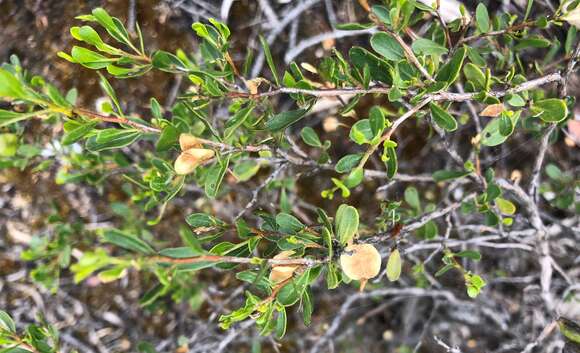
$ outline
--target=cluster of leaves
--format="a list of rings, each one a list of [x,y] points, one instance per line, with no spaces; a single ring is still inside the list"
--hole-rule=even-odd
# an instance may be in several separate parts
[[[147,217],[133,217],[118,204],[118,211],[127,227],[98,229],[99,241],[131,252],[115,256],[103,246],[88,250],[70,268],[79,282],[95,273],[103,283],[124,277],[130,269],[152,272],[159,282],[142,297],[142,305],[151,306],[162,296],[171,295],[177,300],[188,300],[194,308],[199,305],[199,290],[185,284],[190,272],[211,267],[236,271],[236,277],[247,285],[245,306],[219,318],[222,328],[252,317],[264,334],[285,335],[288,307],[298,304],[306,324],[310,323],[313,307],[311,285],[324,274],[328,290],[351,281],[337,263],[346,246],[366,240],[359,233],[359,215],[356,208],[343,204],[332,219],[320,208],[316,224],[305,225],[292,214],[286,192],[292,189],[292,181],[273,181],[270,186],[280,189],[279,213],[252,211],[260,226],[254,227],[241,215],[230,223],[203,212],[189,215],[180,233],[184,246],[167,248],[155,241],[147,227],[162,221],[166,207],[188,182],[201,186],[208,198],[218,198],[229,192],[223,182],[228,169],[240,184],[253,178],[260,170],[281,165],[328,167],[339,175],[330,179],[334,186],[321,192],[322,197],[333,198],[337,192],[345,199],[364,181],[367,161],[378,151],[388,178],[396,178],[399,166],[394,131],[409,118],[433,123],[435,130],[452,133],[469,123],[471,117],[455,113],[453,105],[470,100],[487,106],[480,115],[491,118],[472,142],[475,151],[503,144],[518,129],[538,135],[550,124],[562,124],[571,114],[574,98],[552,97],[530,80],[522,58],[530,48],[548,48],[547,61],[561,50],[561,43],[530,33],[532,29],[563,25],[563,16],[572,9],[560,9],[549,18],[543,16],[534,21],[507,14],[490,18],[485,5],[479,4],[473,22],[463,8],[462,17],[446,25],[424,18],[439,15],[437,9],[413,0],[392,0],[372,7],[368,24],[343,24],[342,29],[378,28],[369,41],[372,50],[352,46],[347,56],[336,50],[316,67],[292,64],[280,75],[265,40],[261,42],[272,77],[244,78],[252,58],[251,54],[239,70],[228,52],[230,31],[226,25],[212,19],[209,24],[196,23],[191,26],[201,41],[199,53],[191,56],[178,49],[175,54],[160,50],[149,54],[138,26],[136,39],[132,38],[121,21],[99,8],[78,18],[92,25],[71,28],[72,36],[84,44],[59,56],[93,70],[105,70],[112,77],[122,79],[138,77],[153,69],[186,76],[191,86],[166,113],[155,98],[150,99],[150,120],[127,114],[107,78],[99,71],[100,84],[108,99],[97,113],[76,105],[76,90],[63,94],[40,77],[25,72],[16,57],[0,68],[0,98],[11,103],[12,110],[0,110],[0,167],[45,170],[56,160],[44,158],[38,146],[21,143],[26,120],[39,116],[49,124],[62,123],[64,132],[58,146],[57,182],[102,186],[110,171],[121,170],[125,180],[122,189]],[[388,102],[376,105],[350,127],[349,138],[360,151],[332,159],[329,140],[322,142],[314,128],[304,127],[299,136],[318,159],[289,155],[291,142],[284,131],[300,122],[313,108],[321,96],[352,94],[340,109],[339,116],[351,115],[364,95],[382,94]],[[462,212],[481,215],[487,226],[511,226],[516,207],[497,185],[493,169],[481,170],[474,155],[460,169],[434,171],[433,180],[443,183],[465,179],[479,184],[478,192],[463,201]],[[26,260],[48,259],[49,266],[35,269],[35,279],[56,291],[59,270],[70,265],[71,235],[83,230],[58,219],[53,238],[42,238],[23,254]],[[424,201],[414,186],[405,189],[404,203],[392,200],[384,205],[378,231],[390,230],[436,210],[437,205],[430,200]],[[476,297],[485,285],[483,278],[463,268],[456,257],[478,261],[481,257],[475,250],[454,253],[447,249],[438,276],[454,268],[463,275],[469,297]],[[548,167],[557,207],[569,208],[573,202],[565,197],[574,182],[555,167]],[[395,282],[402,272],[402,253],[395,245],[387,262],[387,278]],[[181,173],[173,163],[178,152],[191,161],[193,149],[212,151]],[[436,221],[430,220],[415,235],[429,240],[440,234]],[[272,96],[289,95],[294,105],[290,111],[279,111]],[[229,118],[222,123],[211,118],[217,104],[228,104]],[[427,25],[409,46],[401,37],[416,24]],[[280,281],[272,280],[271,272],[280,267],[290,268],[290,276]],[[128,147],[139,142],[150,148],[141,155],[127,153]],[[571,26],[563,51],[569,54],[577,31]],[[480,47],[469,45],[472,41],[500,34],[502,41],[484,41]],[[184,148],[183,137],[196,139],[192,146]],[[220,239],[226,234],[235,235],[236,243]],[[466,93],[450,92],[460,82]],[[543,84],[560,80],[555,75]],[[112,44],[102,39],[106,31]],[[415,275],[426,270],[417,266]]]
[[[19,332],[16,324],[11,316],[7,313],[0,310],[0,348],[0,352],[5,353],[58,353],[60,342],[58,329],[49,323],[42,317],[37,317],[36,323],[28,325],[23,332]],[[141,353],[156,353],[156,351],[150,343],[142,341],[137,344],[137,351]],[[71,350],[70,353],[77,353],[77,350]]]
[[[53,353],[58,351],[59,339],[59,334],[55,327],[49,324],[44,318],[40,317],[37,319],[40,324],[31,324],[27,326],[23,333],[19,333],[13,319],[5,311],[0,311],[0,347],[4,347],[0,351],[4,353],[25,353],[30,352]]]

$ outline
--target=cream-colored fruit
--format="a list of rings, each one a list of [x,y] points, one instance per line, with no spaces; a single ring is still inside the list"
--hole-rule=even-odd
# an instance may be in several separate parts
[[[381,256],[375,247],[370,244],[354,244],[348,246],[340,257],[340,265],[345,274],[351,279],[365,281],[378,275],[380,271],[381,263]]]
[[[332,116],[325,118],[323,122],[323,128],[325,132],[335,132],[340,124],[337,118]]]
[[[179,141],[180,147],[182,151],[186,151],[193,148],[198,148],[202,147],[202,145],[197,137],[194,136],[190,134],[182,133],[179,137]]]
[[[577,28],[580,28],[580,7],[577,7],[560,18],[562,19],[569,23]]]
[[[279,283],[284,281],[292,277],[294,273],[299,266],[297,265],[284,265],[280,266],[274,266],[271,271],[269,277],[270,281],[274,283]],[[272,258],[274,259],[288,259],[294,252],[290,250],[288,251],[283,251]]]
[[[175,161],[174,167],[176,174],[181,175],[186,175],[192,173],[198,165],[214,157],[215,153],[213,150],[198,148],[191,148],[186,151],[182,152]]]

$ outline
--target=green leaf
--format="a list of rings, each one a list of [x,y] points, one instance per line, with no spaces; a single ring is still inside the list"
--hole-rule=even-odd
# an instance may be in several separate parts
[[[92,27],[88,26],[77,27],[71,27],[70,32],[73,37],[79,41],[83,41],[98,48],[99,50],[114,54],[120,53],[114,48],[107,45],[103,42],[99,35]]]
[[[302,298],[303,321],[306,326],[310,325],[313,309],[313,305],[311,297],[309,290],[305,290],[305,291],[302,297]]]
[[[211,198],[215,198],[216,197],[228,167],[229,165],[230,157],[229,155],[225,158],[224,158],[213,165],[208,172],[206,177],[205,184],[205,191],[207,196]]]
[[[392,282],[396,281],[400,278],[402,267],[402,262],[399,250],[395,248],[391,253],[388,259],[386,268],[386,272],[388,280]]]
[[[239,162],[235,165],[233,169],[233,173],[238,180],[238,181],[243,182],[249,180],[258,172],[260,168],[260,164],[253,160],[244,160],[246,161]]]
[[[112,64],[106,65],[106,69],[108,73],[119,78],[126,78],[133,77],[144,74],[144,73],[149,70],[142,67],[136,67],[126,68],[118,66]]]
[[[110,16],[103,8],[97,8],[92,11],[92,14],[97,22],[104,27],[107,32],[115,39],[120,42],[127,45],[132,46],[132,45],[129,39],[129,36],[125,28],[119,20],[115,18]]]
[[[285,335],[287,326],[287,318],[286,311],[285,307],[280,307],[278,313],[277,319],[276,320],[276,324],[275,333],[277,338],[280,339]]]
[[[156,146],[156,151],[160,152],[169,150],[173,146],[177,144],[179,138],[180,132],[177,128],[170,124],[167,124],[163,129],[157,141]]]
[[[364,48],[358,47],[354,47],[349,50],[349,56],[354,66],[361,72],[363,72],[367,66],[370,73],[370,77],[374,80],[388,84],[392,84],[392,68],[389,63],[381,59]],[[355,100],[351,100],[352,103]]]
[[[435,79],[438,81],[446,82],[448,86],[455,82],[459,76],[464,60],[466,56],[466,48],[462,47],[456,51],[451,60],[440,69]]]
[[[433,179],[438,182],[461,178],[470,174],[472,173],[468,171],[441,170],[439,170],[433,173]]]
[[[322,228],[322,232],[321,232],[324,243],[328,251],[328,258],[332,258],[333,256],[333,246],[331,230],[325,226]]]
[[[314,147],[318,147],[318,148],[322,147],[322,144],[317,134],[313,128],[309,127],[304,127],[301,131],[300,135],[301,135],[302,140],[308,145]]]
[[[358,23],[340,23],[342,24],[337,24],[335,25],[336,29],[348,31],[346,30],[363,30],[368,29],[373,27],[375,25],[372,23],[368,23],[364,24]]]
[[[200,240],[193,233],[188,227],[183,226],[179,228],[179,233],[180,237],[184,243],[188,245],[192,251],[197,252],[195,253],[201,254],[205,253],[205,251],[201,245]]]
[[[336,163],[335,167],[335,171],[339,173],[345,173],[349,172],[355,167],[356,167],[362,158],[363,154],[350,154],[343,157]]]
[[[559,122],[565,119],[568,115],[568,109],[566,104],[564,100],[555,98],[551,98],[534,102],[531,108],[532,112],[542,120],[546,122]]]
[[[91,50],[82,47],[74,46],[72,47],[71,54],[73,62],[81,64],[81,65],[91,69],[99,69],[106,68],[110,64],[116,61],[117,59],[109,58]],[[69,59],[66,56],[65,59]],[[63,57],[62,55],[59,56]]]
[[[186,217],[186,222],[195,230],[201,228],[213,228],[221,226],[222,222],[215,218],[209,215],[201,213],[194,213]]]
[[[191,247],[177,247],[173,248],[169,248],[163,249],[157,253],[161,256],[163,256],[173,258],[186,258],[195,257],[204,254],[204,252],[201,252],[196,250]]]
[[[96,152],[113,149],[124,147],[129,145],[136,141],[141,135],[140,131],[132,129],[117,129],[112,128],[108,129],[100,130],[96,136],[92,136],[86,141],[85,147],[92,152]]]
[[[521,107],[525,106],[526,102],[520,95],[517,94],[513,94],[508,96],[507,100],[506,100],[508,104],[514,107]]]
[[[386,121],[385,116],[382,110],[378,106],[374,106],[369,110],[369,115],[370,125],[373,136],[377,136],[381,134],[386,126]]]
[[[191,114],[197,119],[211,132],[214,137],[218,139],[218,141],[222,141],[218,132],[209,122],[205,116],[203,115],[194,107],[188,102],[184,101],[184,105]]]
[[[417,38],[412,44],[412,49],[415,54],[420,55],[429,55],[438,57],[447,53],[448,49],[441,45],[431,40],[424,38]]]
[[[454,117],[438,105],[435,103],[430,103],[430,108],[431,116],[436,124],[440,127],[448,131],[454,131],[458,128],[457,122]]]
[[[406,28],[410,21],[417,4],[416,0],[404,0],[401,6],[398,23],[397,30],[402,30]]]
[[[214,42],[209,32],[207,26],[199,22],[196,22],[192,24],[192,29],[197,33],[195,34],[201,38]]]
[[[64,145],[70,145],[76,142],[91,132],[97,124],[96,122],[89,122],[79,125],[71,130],[66,132],[61,139],[61,143]]]
[[[564,174],[561,169],[556,166],[556,165],[550,163],[546,165],[545,171],[549,178],[553,180],[558,181],[563,180],[564,176]]]
[[[532,7],[534,0],[527,0],[527,2],[525,14],[523,21],[525,23],[528,18],[528,17],[531,12]]]
[[[267,41],[261,36],[259,36],[260,41],[263,48],[264,54],[269,67],[272,73],[275,82],[277,86],[280,86],[279,78],[278,73],[271,54],[270,48]]]
[[[278,293],[276,298],[279,303],[285,306],[290,306],[295,304],[302,296],[305,290],[308,283],[309,277],[309,270],[307,270],[289,283],[284,286]]]
[[[336,214],[335,223],[335,229],[338,240],[343,245],[347,244],[354,236],[357,233],[359,225],[359,215],[357,209],[351,206],[344,204],[339,206]]]
[[[127,272],[127,268],[124,266],[116,266],[114,267],[109,269],[101,272],[97,276],[102,283],[109,283],[117,280],[126,276]]]
[[[23,84],[10,72],[0,67],[0,97],[11,98],[17,99],[20,98],[25,98],[26,96],[25,90]]]
[[[576,37],[578,31],[576,27],[572,26],[568,29],[564,47],[566,55],[567,54],[571,54],[573,49],[572,47],[575,42]]]
[[[339,277],[341,272],[342,272],[335,263],[331,262],[326,266],[326,284],[328,289],[333,289],[337,287],[341,281]]]
[[[279,228],[280,232],[288,234],[294,234],[300,231],[305,228],[305,225],[301,222],[295,217],[289,214],[285,213],[279,213],[276,217],[276,222]]]
[[[349,188],[353,188],[360,184],[363,181],[364,177],[364,169],[360,167],[358,167],[353,169],[344,181],[345,186]]]
[[[510,136],[513,132],[515,127],[512,123],[512,121],[509,117],[504,114],[500,114],[502,115],[498,118],[500,120],[499,125],[499,132],[504,136]]]
[[[187,72],[187,66],[175,55],[165,51],[159,50],[153,53],[152,62],[153,67],[162,71],[174,73]]]
[[[518,51],[521,50],[529,48],[545,48],[549,47],[552,43],[551,41],[547,39],[540,36],[534,36],[532,37],[527,37],[519,41],[517,45],[515,45],[514,49]]]
[[[4,127],[9,125],[38,115],[38,112],[24,113],[19,113],[11,111],[5,110],[1,110],[0,108],[0,127]]]
[[[420,200],[418,192],[416,188],[412,186],[410,186],[405,189],[404,193],[404,197],[405,201],[409,205],[416,210],[420,210],[421,208]]]
[[[475,261],[480,261],[481,259],[481,254],[479,251],[471,250],[465,250],[455,254],[454,255],[458,257],[467,258],[471,259]]]
[[[102,238],[104,242],[110,243],[123,248],[129,250],[149,255],[153,254],[155,252],[151,246],[142,240],[135,236],[127,234],[119,230],[115,229],[108,229],[103,231]]]
[[[18,135],[11,133],[0,133],[0,157],[13,157],[16,153],[18,149]]]
[[[511,215],[515,214],[516,210],[516,206],[510,201],[499,197],[495,199],[495,202],[501,212],[506,215]]]
[[[89,276],[94,272],[110,264],[111,261],[103,248],[97,248],[97,250],[93,252],[88,251],[84,252],[82,256],[77,263],[73,264],[70,269],[74,274],[74,281],[78,283],[83,280]]]
[[[390,26],[392,22],[390,12],[388,8],[384,6],[378,5],[373,5],[371,8],[373,14],[376,15],[379,20],[385,24],[385,25]]]
[[[468,81],[472,82],[477,90],[481,90],[485,88],[486,84],[486,79],[484,74],[479,67],[471,63],[467,63],[463,69],[464,74]]]
[[[455,267],[451,264],[447,264],[444,266],[435,273],[435,277],[437,277],[441,276],[450,270],[454,268]]]
[[[563,317],[557,319],[559,328],[563,336],[567,339],[573,344],[580,344],[580,325],[574,321]]]
[[[123,115],[121,107],[116,95],[116,94],[113,88],[107,79],[102,74],[98,73],[100,78],[99,82],[100,86],[107,95],[112,101],[116,108],[117,112],[121,115]]]
[[[157,119],[162,119],[163,117],[163,110],[159,102],[155,98],[151,98],[150,101],[150,109],[154,118]]]
[[[387,176],[390,180],[394,177],[397,172],[398,168],[398,160],[395,147],[392,147],[387,145],[387,141],[385,141],[385,154],[383,155],[383,159],[386,165],[387,169]]]
[[[142,341],[137,344],[137,351],[140,353],[158,353],[155,349],[153,345],[151,343],[143,341]]]
[[[478,30],[483,33],[486,33],[490,31],[490,20],[487,8],[484,4],[480,2],[477,7],[476,10],[476,25]]]
[[[351,128],[349,136],[351,140],[360,145],[370,143],[373,139],[375,135],[372,131],[369,119],[361,119],[354,124]]]
[[[390,35],[384,32],[379,32],[374,34],[371,38],[370,43],[372,48],[378,53],[384,57],[388,60],[393,61],[398,61],[404,58],[404,53],[403,49],[399,43]]]
[[[350,195],[350,191],[348,187],[344,184],[342,180],[335,178],[331,178],[331,180],[336,187],[341,190],[341,196],[344,198],[348,198]],[[321,195],[326,198],[325,193],[327,192],[331,192],[332,190],[327,191],[325,190],[326,191],[322,191]]]
[[[266,128],[269,130],[274,132],[286,129],[289,126],[295,123],[305,116],[305,114],[309,111],[309,107],[308,109],[298,109],[298,110],[282,112],[272,116],[266,123]]]
[[[271,283],[265,275],[269,267],[264,262],[260,267],[260,271],[249,270],[241,271],[236,274],[236,278],[251,284],[251,285],[255,286],[265,293],[271,294]]]
[[[217,20],[213,18],[209,18],[209,22],[216,28],[222,37],[224,41],[228,39],[231,33],[231,32],[228,26],[224,23]]]
[[[4,311],[0,310],[0,328],[11,333],[16,333],[16,327],[14,322],[12,318]]]
[[[469,273],[464,276],[466,277],[467,293],[471,298],[475,298],[476,297],[480,294],[481,290],[486,284],[484,280],[478,275]]]
[[[226,127],[225,135],[224,139],[229,139],[233,134],[248,118],[255,107],[252,103],[246,107],[237,111],[232,118],[227,121],[225,125]]]
[[[72,106],[71,105],[61,94],[53,85],[47,83],[45,86],[47,93],[47,94],[53,103],[58,106],[64,108],[69,108]]]
[[[482,139],[481,143],[486,146],[496,146],[501,144],[506,141],[509,136],[503,135],[500,130],[501,119],[493,119],[485,127],[482,132]],[[512,120],[512,124],[514,127],[519,119],[520,113],[518,110],[514,115],[509,117]]]
[[[497,185],[492,182],[491,181],[488,185],[486,192],[487,198],[488,201],[492,201],[496,199],[497,197],[501,195],[501,189]]]
[[[467,49],[467,54],[471,62],[479,67],[485,67],[487,64],[486,60],[481,55],[478,50],[472,47],[468,46]]]

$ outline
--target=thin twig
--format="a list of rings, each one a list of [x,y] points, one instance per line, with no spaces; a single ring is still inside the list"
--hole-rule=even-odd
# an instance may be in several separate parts
[[[545,340],[557,326],[557,321],[554,320],[545,327],[540,334],[534,341],[529,343],[521,353],[529,353],[537,346]]]
[[[372,34],[376,32],[376,28],[369,28],[371,29],[355,30],[351,31],[339,30],[332,30],[334,31],[319,34],[302,40],[295,46],[285,54],[284,59],[285,63],[289,63],[293,60],[305,50],[326,40],[332,39],[336,39],[353,36],[363,35],[368,34]]]
[[[475,40],[487,37],[495,36],[509,33],[514,32],[525,29],[525,28],[532,27],[536,25],[536,21],[529,21],[514,25],[502,30],[488,32],[486,33],[481,33],[467,37],[462,38],[458,43],[459,45]]]
[[[158,263],[187,264],[202,263],[206,262],[225,263],[249,264],[266,263],[271,266],[295,265],[302,266],[311,267],[318,264],[322,264],[329,261],[326,259],[298,258],[294,259],[269,259],[253,257],[242,257],[215,255],[200,255],[200,256],[181,258],[175,258],[163,256],[154,256],[148,259],[151,261]]]
[[[410,60],[421,73],[425,78],[432,82],[435,82],[434,78],[430,75],[420,62],[413,52],[413,50],[405,42],[399,34],[395,32],[390,30],[383,26],[382,29],[391,35],[401,46],[408,60]]]
[[[235,218],[235,221],[239,219],[254,206],[257,202],[260,191],[270,184],[269,183],[276,179],[277,177],[288,165],[287,163],[281,163],[271,174],[261,185],[252,192],[252,197],[250,201],[246,205],[238,214]]]
[[[528,193],[536,205],[539,199],[539,191],[541,171],[543,164],[544,158],[547,150],[549,146],[549,140],[553,132],[556,128],[557,124],[551,124],[545,132],[541,140],[541,142],[537,157],[535,162],[531,180],[529,186]]]
[[[452,347],[446,344],[442,339],[437,336],[435,336],[433,337],[437,344],[444,348],[445,349],[447,353],[462,353],[462,351],[457,347]]]

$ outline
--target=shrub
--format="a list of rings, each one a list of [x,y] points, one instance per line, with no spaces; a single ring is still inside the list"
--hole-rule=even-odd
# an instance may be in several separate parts
[[[108,98],[96,111],[76,104],[76,89],[65,93],[43,79],[26,71],[15,56],[0,69],[0,97],[10,105],[0,112],[1,168],[17,168],[34,173],[56,168],[56,182],[61,185],[73,183],[99,190],[118,188],[128,199],[110,206],[120,217],[115,226],[88,231],[82,223],[54,215],[47,220],[56,231],[32,245],[21,257],[34,263],[33,279],[56,292],[62,271],[71,270],[77,283],[95,275],[104,283],[124,278],[131,271],[153,274],[156,282],[142,295],[141,304],[150,308],[162,297],[191,301],[196,294],[191,280],[192,272],[212,268],[234,273],[245,289],[245,305],[220,317],[219,323],[224,330],[243,320],[254,320],[263,335],[285,336],[289,310],[301,310],[305,325],[310,323],[315,304],[312,287],[323,279],[328,290],[360,280],[361,292],[370,276],[372,288],[386,287],[404,275],[418,287],[430,288],[425,276],[458,276],[471,299],[485,291],[485,274],[475,274],[473,263],[481,260],[480,247],[513,238],[512,232],[533,230],[542,273],[552,274],[547,232],[540,208],[540,193],[551,192],[550,207],[573,213],[580,205],[574,197],[575,179],[551,163],[544,169],[549,178],[541,185],[544,156],[551,143],[561,139],[559,131],[573,114],[574,98],[567,95],[567,82],[574,70],[580,47],[573,49],[576,33],[576,11],[561,5],[552,15],[530,19],[530,5],[523,16],[504,14],[491,18],[482,2],[471,16],[462,6],[462,16],[446,24],[437,9],[413,0],[399,0],[369,7],[368,23],[347,23],[339,26],[343,31],[375,28],[367,48],[354,46],[345,53],[335,50],[316,65],[291,63],[283,72],[272,56],[266,39],[260,40],[269,70],[266,77],[247,77],[252,55],[243,63],[235,62],[230,54],[230,28],[217,20],[191,26],[200,40],[199,53],[149,51],[138,26],[135,36],[130,35],[121,21],[99,8],[77,18],[84,23],[69,30],[79,44],[58,56],[97,72],[101,88]],[[190,84],[170,109],[164,109],[154,97],[149,101],[149,113],[138,116],[125,110],[109,79],[134,79],[153,70],[184,76]],[[526,179],[528,189],[495,173],[492,162],[480,160],[496,146],[510,146],[511,135],[532,135],[531,143],[538,144],[538,158]],[[440,141],[444,148],[414,157],[426,159],[420,175],[404,174],[407,155],[401,154],[402,128],[420,130],[427,140]],[[230,220],[202,208],[177,225],[165,213],[172,203],[192,190],[206,200],[235,208]],[[383,190],[397,182],[408,183],[402,198],[387,198],[375,220],[360,214],[348,199],[358,194],[367,202],[376,191],[376,179],[389,180]],[[297,178],[306,173],[324,173],[327,184],[310,186],[322,197],[318,206],[308,205],[309,217],[295,213]],[[56,158],[43,158],[41,144],[26,139],[31,118],[63,130]],[[340,97],[339,122],[328,118],[326,132],[306,122],[320,102]],[[154,236],[153,227],[169,221],[183,241],[179,246]],[[235,184],[250,185],[247,181],[259,181],[247,202],[233,192]],[[408,269],[406,255],[422,248],[436,251]],[[452,238],[462,229],[495,233],[471,241]],[[546,64],[563,56],[562,63],[545,70],[527,57],[542,52]],[[448,163],[429,170],[429,154],[447,154]],[[542,278],[545,306],[553,308],[549,278]],[[343,154],[337,155],[327,135],[340,132]],[[567,32],[564,44],[544,35],[547,28]],[[437,269],[426,265],[440,251],[443,255]],[[448,136],[462,136],[461,146],[448,144]],[[82,257],[72,261],[73,249],[82,250]],[[381,275],[378,266],[383,256],[387,267]]]

